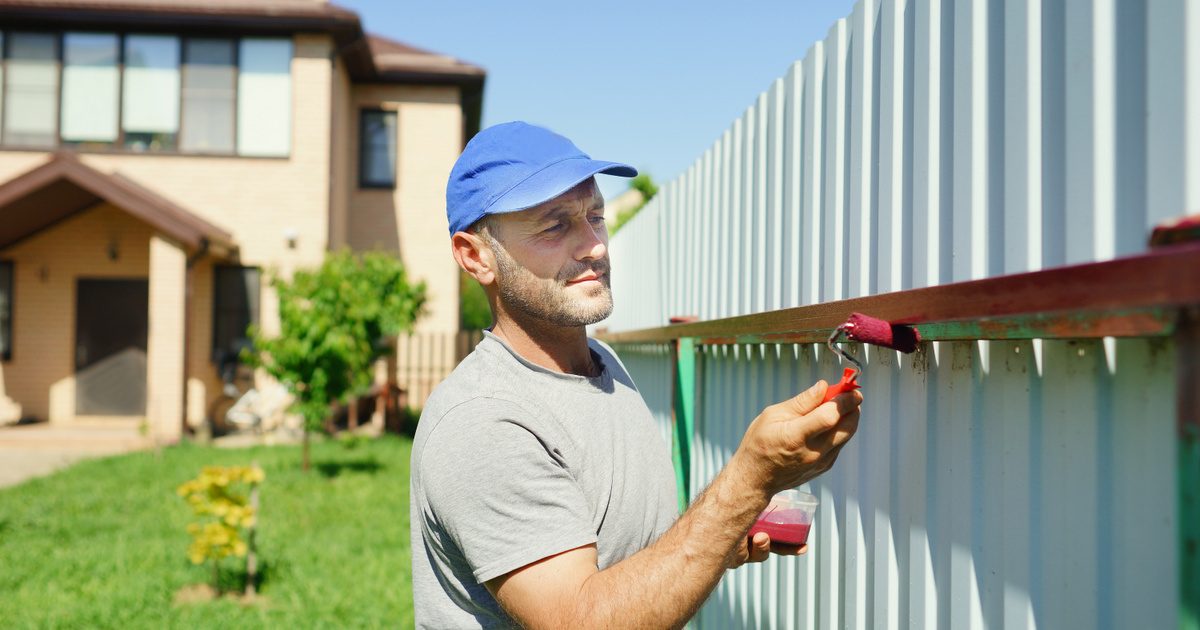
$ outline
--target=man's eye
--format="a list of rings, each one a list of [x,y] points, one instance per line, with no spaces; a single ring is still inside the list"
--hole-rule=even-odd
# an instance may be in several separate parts
[[[605,223],[605,219],[603,215],[598,215],[589,218],[589,220],[592,224],[597,225]]]
[[[565,226],[561,223],[552,226],[544,230],[543,229],[543,233],[551,234],[556,233],[562,230]]]

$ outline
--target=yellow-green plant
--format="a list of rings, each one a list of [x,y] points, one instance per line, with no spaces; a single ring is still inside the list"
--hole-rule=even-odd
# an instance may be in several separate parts
[[[254,466],[205,466],[197,478],[184,483],[177,488],[177,494],[189,504],[199,521],[188,524],[187,531],[193,538],[187,554],[190,561],[196,565],[212,562],[213,589],[219,589],[220,560],[230,556],[245,557],[249,549],[243,530],[252,533],[256,520],[256,509],[251,497],[265,476],[261,468]]]

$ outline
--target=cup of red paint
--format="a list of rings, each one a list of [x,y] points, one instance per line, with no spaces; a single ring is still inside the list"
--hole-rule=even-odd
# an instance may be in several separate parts
[[[749,532],[751,539],[757,532],[766,532],[770,537],[772,542],[793,545],[802,545],[806,543],[819,501],[816,496],[796,489],[791,489],[776,494],[767,507],[759,516]]]

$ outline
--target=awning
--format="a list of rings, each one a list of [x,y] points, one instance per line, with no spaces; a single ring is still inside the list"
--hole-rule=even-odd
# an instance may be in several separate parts
[[[231,234],[119,173],[107,174],[90,167],[69,152],[60,152],[52,155],[47,162],[0,185],[0,249],[10,246],[50,227],[67,218],[90,209],[103,202],[107,202],[139,219],[193,251],[207,250],[218,256],[228,256],[237,249]]]

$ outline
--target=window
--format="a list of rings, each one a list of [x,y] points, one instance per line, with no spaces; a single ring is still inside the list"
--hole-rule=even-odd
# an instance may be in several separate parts
[[[170,150],[175,148],[179,127],[180,77],[179,69],[180,53],[179,38],[155,35],[130,35],[125,38],[123,107],[122,120],[126,147],[140,151]]]
[[[247,329],[250,324],[257,324],[259,315],[260,271],[257,267],[215,266],[214,271],[213,360],[219,366],[227,360],[235,359],[242,348],[249,347],[250,341]]]
[[[8,144],[22,146],[54,146],[57,139],[58,55],[57,36],[53,34],[35,33],[10,33],[7,42],[7,58],[4,95],[4,118],[3,141]]]
[[[232,153],[234,149],[234,120],[236,97],[236,74],[234,41],[229,39],[190,39],[185,42],[184,55],[181,149],[190,152]]]
[[[287,156],[290,150],[292,105],[290,86],[290,71],[292,48],[291,40],[248,38],[240,41],[239,54],[237,121],[237,150],[240,155],[261,156]]]
[[[90,149],[275,157],[287,157],[291,150],[293,106],[291,84],[292,40],[279,37],[181,37],[167,34],[80,32],[0,32],[0,147],[53,148],[63,145]]]
[[[118,37],[114,34],[66,33],[63,40],[63,55],[61,133],[62,141],[69,143],[91,143],[110,144],[118,139],[118,96],[119,84],[118,61]]]
[[[12,349],[13,290],[13,262],[0,261],[0,359],[7,360],[11,359]]]
[[[361,112],[360,135],[360,178],[360,187],[369,188],[377,187],[390,188],[395,187],[396,156],[396,138],[397,116],[395,111],[365,110]]]

